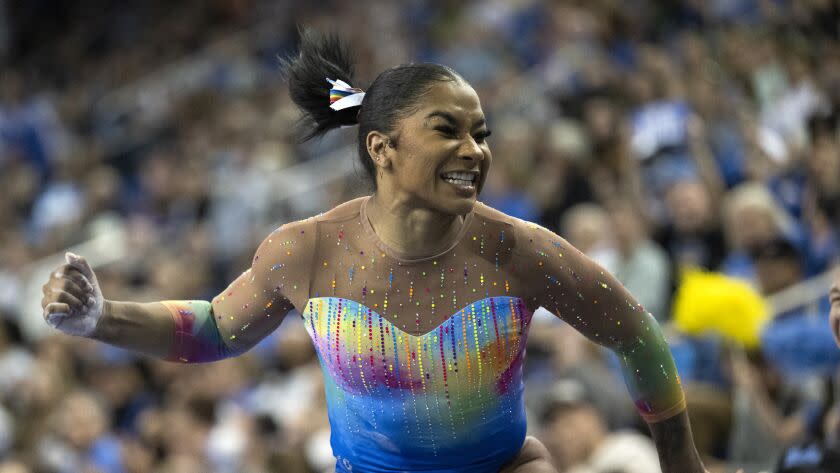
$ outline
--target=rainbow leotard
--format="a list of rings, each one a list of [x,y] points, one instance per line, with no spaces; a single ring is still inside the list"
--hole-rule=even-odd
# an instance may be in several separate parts
[[[459,472],[493,472],[517,453],[524,439],[526,427],[523,399],[522,365],[526,336],[531,314],[520,298],[497,296],[474,301],[420,337],[407,333],[368,307],[350,299],[327,297],[311,298],[304,313],[307,330],[315,344],[325,377],[333,449],[338,463],[337,471],[386,471],[384,465],[410,471]]]
[[[249,348],[249,334],[271,330],[292,306],[298,308],[316,350],[324,376],[332,445],[338,472],[373,473],[404,471],[435,473],[472,473],[497,471],[520,451],[526,432],[522,371],[531,314],[541,306],[565,320],[588,338],[615,351],[622,361],[625,381],[641,415],[652,423],[683,411],[684,397],[668,347],[653,317],[641,308],[616,280],[550,230],[506,215],[477,201],[448,247],[429,257],[412,258],[389,247],[377,235],[365,212],[368,196],[344,203],[323,214],[281,226],[264,240],[250,269],[213,300],[210,320],[218,322],[218,339],[202,339],[205,325],[180,323],[178,327],[193,327],[194,338],[183,328],[185,348],[173,350],[172,359],[211,360],[222,349],[237,353]],[[183,317],[182,312],[172,308],[173,317]]]

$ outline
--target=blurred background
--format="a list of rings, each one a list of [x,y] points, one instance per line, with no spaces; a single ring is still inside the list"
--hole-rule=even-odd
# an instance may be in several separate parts
[[[40,313],[41,286],[69,249],[91,261],[108,300],[210,299],[247,268],[259,242],[279,224],[320,213],[345,200],[372,193],[355,158],[355,129],[341,129],[314,143],[299,144],[294,126],[298,115],[280,78],[277,59],[296,50],[296,23],[341,33],[357,54],[357,86],[364,88],[387,66],[426,60],[451,65],[475,86],[492,130],[493,169],[479,201],[557,232],[617,276],[664,326],[686,391],[696,443],[710,471],[840,471],[840,466],[807,469],[838,449],[838,375],[840,354],[828,331],[828,287],[840,255],[840,3],[832,0],[650,0],[330,1],[246,0],[0,1],[0,335],[0,473],[280,472],[317,473],[333,471],[320,368],[300,319],[290,315],[276,332],[244,356],[211,364],[182,365],[154,360],[48,328]],[[530,334],[526,375],[529,430],[547,445],[561,473],[658,473],[657,456],[627,393],[615,358],[548,314],[539,314]]]

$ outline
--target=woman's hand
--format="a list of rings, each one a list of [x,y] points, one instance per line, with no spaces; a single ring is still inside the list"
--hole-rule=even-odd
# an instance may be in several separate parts
[[[499,473],[557,473],[557,469],[553,466],[552,462],[551,455],[545,446],[536,438],[531,436],[527,436],[517,456],[503,466]]]
[[[67,263],[60,266],[52,272],[49,280],[42,288],[44,295],[42,299],[43,317],[49,325],[68,334],[85,337],[89,337],[95,330],[103,311],[104,301],[96,276],[84,258],[67,251],[65,258]]]

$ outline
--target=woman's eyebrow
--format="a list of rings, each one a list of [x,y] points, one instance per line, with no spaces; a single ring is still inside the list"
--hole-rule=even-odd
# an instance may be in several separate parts
[[[452,126],[457,126],[458,122],[455,116],[447,112],[441,111],[433,111],[425,117],[424,126],[428,127],[430,122],[432,118],[437,117],[443,118],[445,120]],[[486,121],[484,117],[483,117],[474,124],[473,124],[472,128],[477,128],[481,126],[485,125]]]

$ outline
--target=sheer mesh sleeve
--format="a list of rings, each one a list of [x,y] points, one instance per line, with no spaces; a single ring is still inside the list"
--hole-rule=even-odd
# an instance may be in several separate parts
[[[311,264],[314,244],[314,226],[309,219],[283,225],[266,237],[255,253],[251,266],[211,301],[161,301],[169,310],[175,322],[177,335],[167,360],[191,363],[213,361],[243,353],[272,332],[292,309],[304,306],[308,297]]]
[[[620,359],[625,382],[639,412],[647,422],[656,422],[669,418],[685,409],[684,395],[671,353],[657,322],[614,277],[559,236],[544,227],[520,220],[516,226],[517,240],[516,252],[523,286],[529,293],[526,299],[533,311],[540,306],[552,312],[591,340],[614,351]]]

